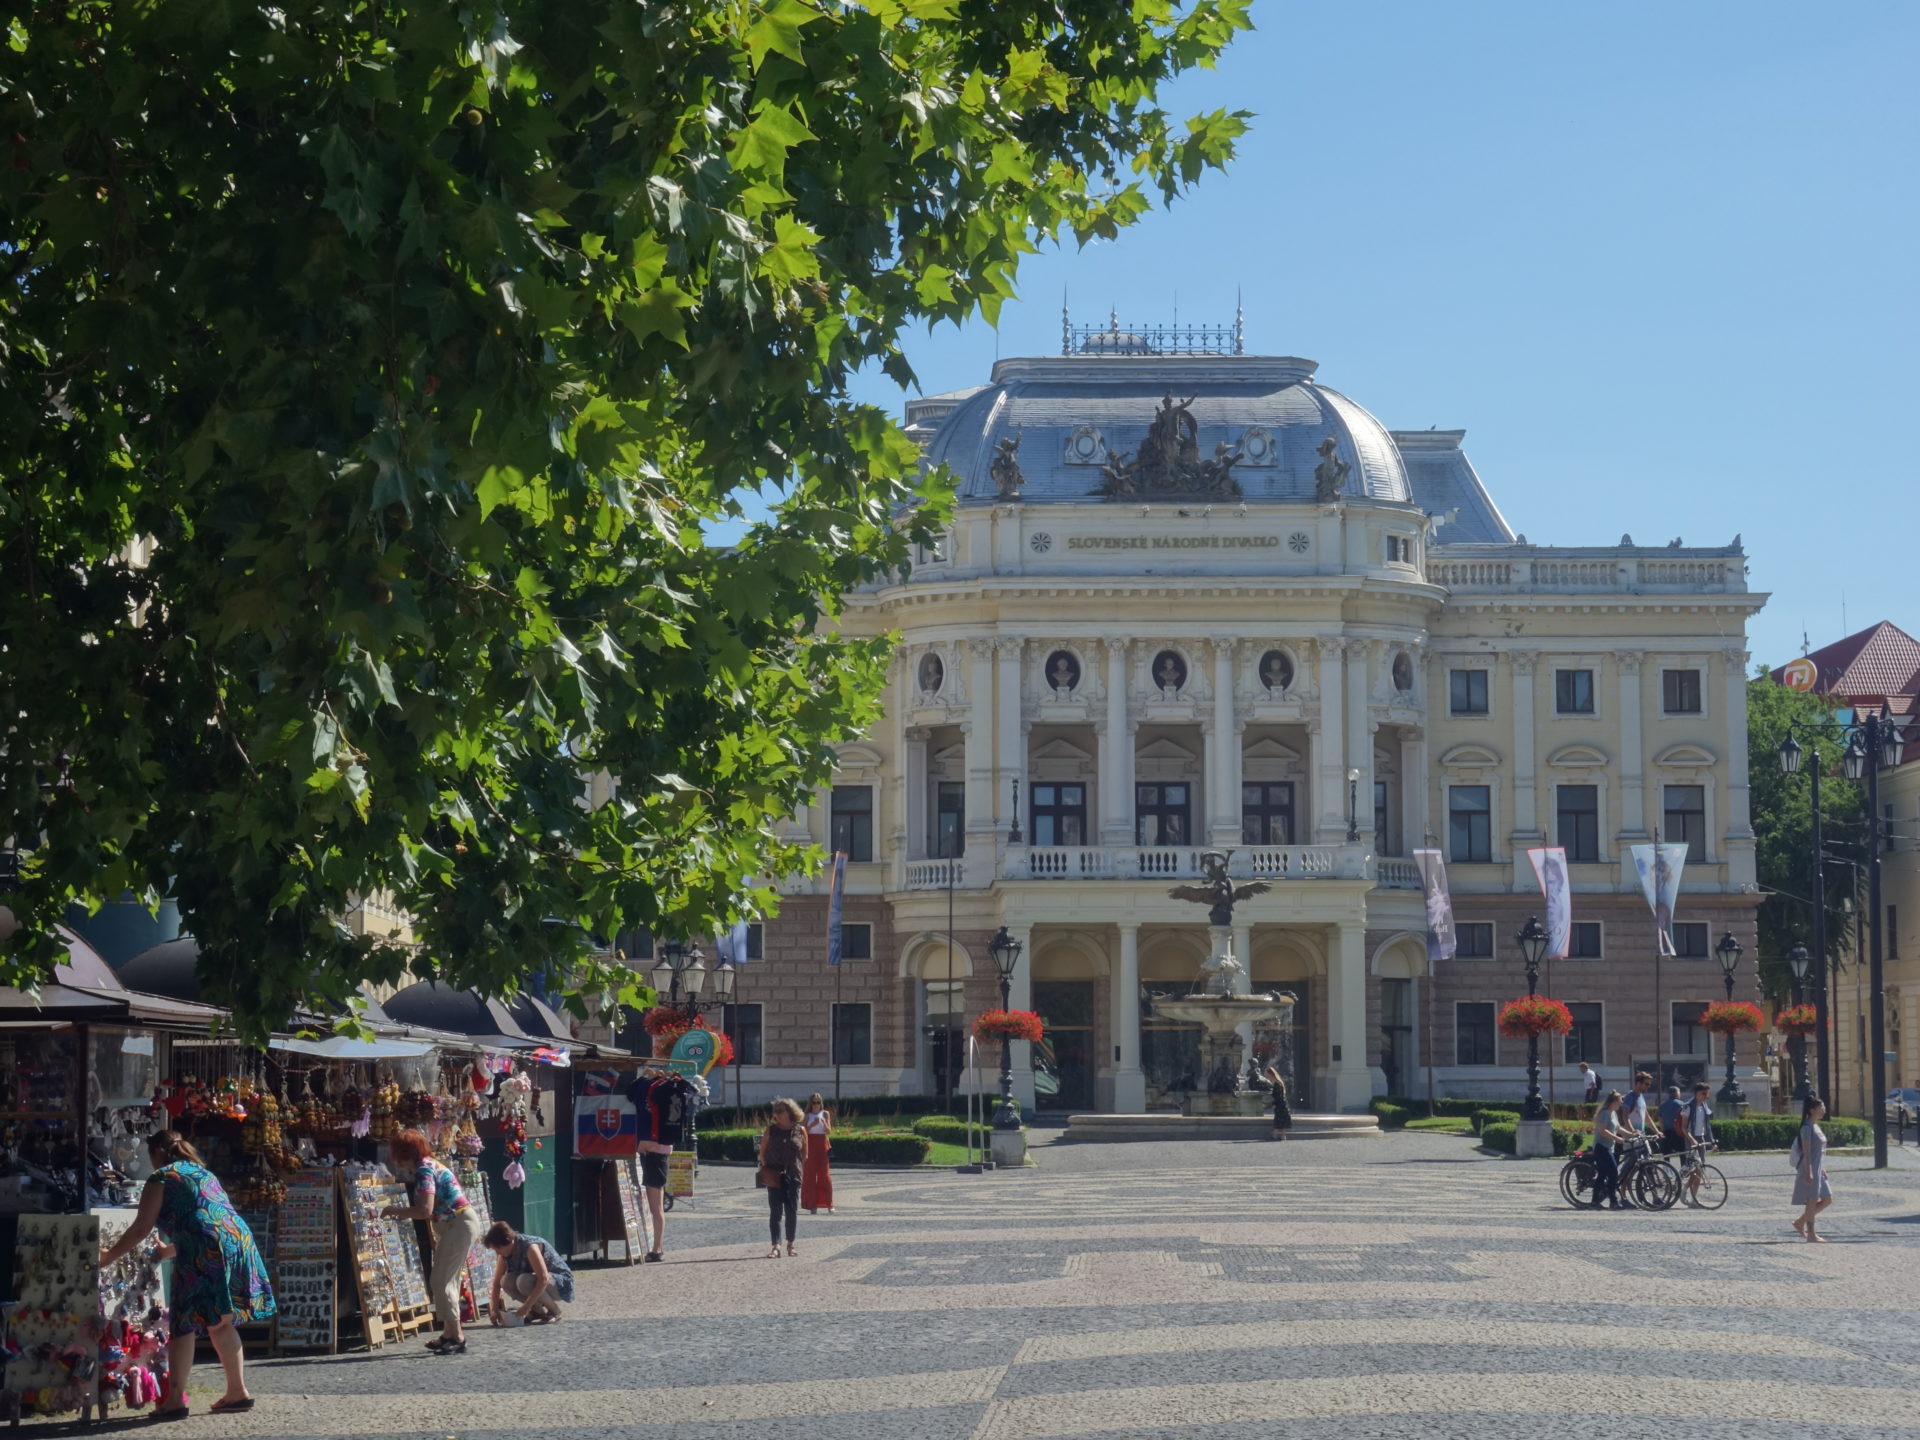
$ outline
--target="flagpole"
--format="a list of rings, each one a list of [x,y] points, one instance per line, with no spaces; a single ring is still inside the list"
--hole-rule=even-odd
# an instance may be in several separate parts
[[[1656,923],[1654,967],[1654,1016],[1656,1047],[1654,1074],[1656,1094],[1664,1095],[1664,1036],[1662,1032],[1662,964],[1663,948],[1660,942],[1658,918],[1658,864],[1660,840],[1660,827],[1656,824],[1653,831],[1656,862],[1655,877],[1656,894],[1653,907]],[[1676,886],[1675,903],[1679,899]]]

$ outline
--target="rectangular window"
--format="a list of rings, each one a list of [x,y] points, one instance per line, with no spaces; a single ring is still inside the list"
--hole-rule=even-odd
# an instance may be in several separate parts
[[[1031,823],[1032,843],[1036,846],[1081,846],[1086,844],[1086,788],[1084,784],[1035,783],[1032,788]]]
[[[869,1002],[835,1003],[831,1007],[831,1063],[843,1065],[870,1065],[872,1061],[872,1007]]]
[[[932,846],[934,858],[951,858],[961,856],[964,851],[965,817],[965,782],[938,782],[936,801],[936,827]]]
[[[1560,714],[1593,714],[1595,710],[1594,699],[1594,671],[1586,669],[1555,670],[1556,711]]]
[[[1557,789],[1557,842],[1565,849],[1568,863],[1596,863],[1600,862],[1598,786],[1593,785],[1559,785]]]
[[[1569,959],[1602,959],[1602,922],[1576,921],[1571,924]]]
[[[653,961],[655,953],[653,935],[646,928],[631,928],[617,933],[615,939],[615,950],[628,961]]]
[[[1671,669],[1662,671],[1663,709],[1667,714],[1701,714],[1702,710],[1701,672],[1696,669]]]
[[[1707,1034],[1700,1022],[1706,1008],[1705,1002],[1682,1001],[1671,1004],[1671,1048],[1678,1055],[1705,1055],[1709,1049]]]
[[[1413,542],[1411,538],[1399,536],[1387,536],[1387,559],[1389,563],[1411,564],[1413,560]]]
[[[1456,1004],[1456,1066],[1488,1066],[1496,1063],[1494,1005],[1490,1002],[1461,1002]]]
[[[1671,931],[1676,956],[1680,958],[1696,958],[1703,959],[1708,956],[1709,926],[1704,922],[1680,922],[1674,924]]]
[[[830,847],[833,852],[845,854],[850,862],[869,862],[873,860],[873,789],[867,785],[834,785],[831,795],[830,824]]]
[[[1488,672],[1480,669],[1455,669],[1450,671],[1449,680],[1450,710],[1453,715],[1485,715],[1489,713],[1488,694]]]
[[[872,924],[865,922],[843,922],[840,928],[841,936],[841,957],[843,961],[872,960]]]
[[[1450,860],[1456,863],[1488,862],[1492,861],[1490,786],[1449,786],[1449,810]]]
[[[1602,1006],[1598,1003],[1582,1002],[1568,1002],[1567,1007],[1573,1019],[1573,1028],[1565,1037],[1565,1064],[1576,1064],[1583,1061],[1596,1066],[1603,1061]]]
[[[1242,843],[1250,845],[1289,845],[1294,843],[1294,782],[1255,782],[1242,784]]]
[[[1664,791],[1663,842],[1686,843],[1689,848],[1687,858],[1689,863],[1703,862],[1706,857],[1705,787],[1701,785],[1665,785]]]
[[[1455,927],[1456,947],[1456,959],[1494,959],[1494,927],[1492,922],[1458,922]]]
[[[764,958],[764,924],[760,922],[750,922],[747,927],[746,959],[757,960]]]
[[[763,1052],[762,1005],[757,1003],[727,1004],[722,1007],[722,1032],[733,1042],[737,1065],[760,1065],[764,1063]]]
[[[1183,846],[1190,843],[1190,805],[1191,787],[1184,783],[1169,784],[1143,783],[1135,786],[1136,840],[1141,846]]]

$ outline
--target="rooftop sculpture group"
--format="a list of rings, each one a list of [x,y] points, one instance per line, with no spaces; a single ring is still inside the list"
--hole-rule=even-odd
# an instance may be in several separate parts
[[[1114,499],[1202,498],[1207,499],[1230,499],[1242,496],[1241,486],[1231,477],[1231,469],[1242,457],[1238,450],[1221,441],[1210,459],[1200,458],[1197,423],[1189,410],[1196,396],[1177,402],[1169,391],[1159,406],[1137,453],[1125,452],[1113,455],[1102,468],[1104,480],[1095,493]]]

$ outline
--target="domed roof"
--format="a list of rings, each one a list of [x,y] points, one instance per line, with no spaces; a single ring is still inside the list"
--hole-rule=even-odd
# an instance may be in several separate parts
[[[1409,503],[1413,498],[1405,464],[1390,432],[1358,403],[1314,380],[1315,362],[1294,357],[1112,354],[1007,359],[996,364],[991,384],[963,398],[942,418],[925,451],[928,462],[949,464],[959,478],[961,500],[985,503],[1001,497],[1001,485],[990,470],[996,451],[1011,445],[1020,473],[1019,498],[1026,503],[1067,502],[1107,498],[1107,467],[1141,456],[1150,427],[1170,399],[1180,410],[1180,436],[1198,465],[1236,454],[1229,472],[1242,500],[1253,502],[1314,503],[1317,493],[1316,472],[1327,459],[1328,439],[1341,494],[1347,498]]]

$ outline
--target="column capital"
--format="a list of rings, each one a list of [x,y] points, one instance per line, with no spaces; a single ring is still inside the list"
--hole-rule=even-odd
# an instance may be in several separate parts
[[[1352,643],[1346,637],[1315,637],[1314,642],[1322,656],[1331,659],[1338,659],[1346,654]]]
[[[1114,921],[1116,932],[1122,936],[1136,936],[1141,928],[1140,924],[1136,921]]]
[[[1517,674],[1530,675],[1534,673],[1539,657],[1536,651],[1515,651],[1509,653],[1507,658]]]
[[[1024,652],[1027,641],[1025,637],[1014,637],[1003,636],[995,637],[992,643],[995,654],[1001,658],[1011,658],[1018,660]]]
[[[1742,671],[1750,657],[1748,651],[1743,647],[1726,647],[1721,653],[1730,667]]]
[[[969,654],[976,660],[988,660],[993,657],[997,643],[992,637],[970,637],[965,642]]]
[[[1217,657],[1232,658],[1240,641],[1235,637],[1223,637],[1215,636],[1207,639]]]
[[[904,731],[904,738],[911,743],[923,743],[930,739],[931,733],[931,727],[921,726],[907,726]]]
[[[1644,652],[1618,651],[1613,654],[1614,660],[1622,675],[1639,675],[1645,658]]]

